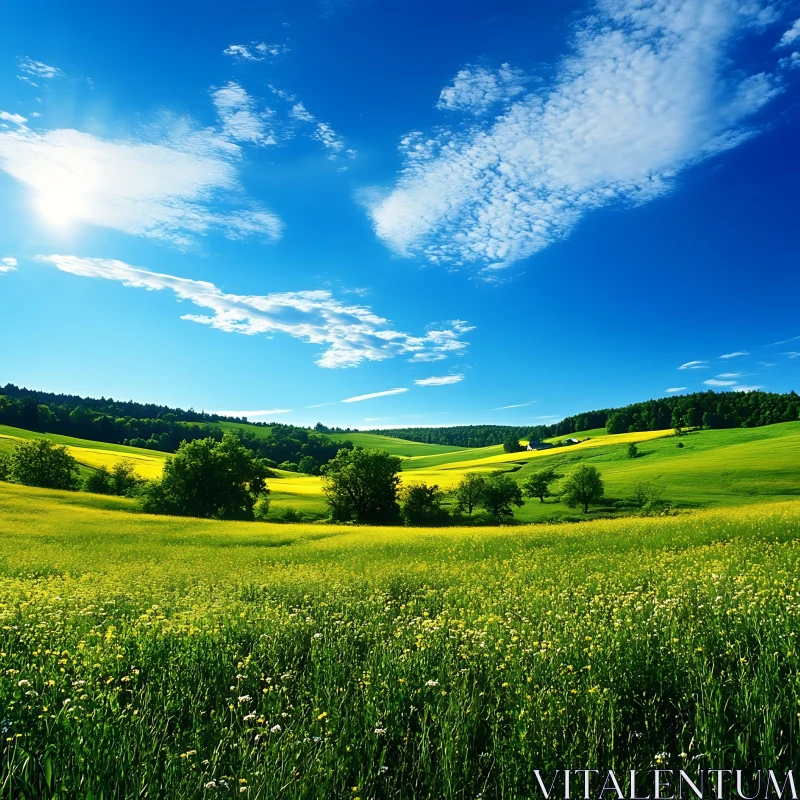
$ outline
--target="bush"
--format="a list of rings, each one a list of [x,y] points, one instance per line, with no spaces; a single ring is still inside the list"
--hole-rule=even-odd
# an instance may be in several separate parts
[[[10,459],[8,455],[0,455],[0,481],[6,481],[9,479],[10,467]]]
[[[401,514],[406,525],[422,526],[431,525],[440,525],[446,522],[449,516],[443,507],[444,493],[440,491],[438,485],[428,485],[421,483],[416,483],[408,486],[404,489],[401,507]]]
[[[143,481],[137,474],[133,463],[127,459],[122,459],[113,466],[110,475],[110,483],[111,493],[120,496],[129,496],[137,485]]]
[[[319,466],[317,460],[311,456],[303,456],[300,460],[297,468],[300,473],[311,475],[315,475],[319,473]]]
[[[101,466],[88,475],[84,481],[83,486],[83,490],[90,493],[107,495],[112,493],[111,488],[111,476],[108,470],[105,466]]]
[[[503,442],[503,448],[505,453],[511,453],[518,452],[522,450],[518,437],[511,436]]]
[[[79,469],[76,461],[69,453],[65,446],[56,444],[46,439],[37,438],[20,442],[10,457],[8,463],[8,477],[11,481],[25,485],[52,489],[75,490],[79,488]]]
[[[285,461],[278,465],[278,468],[285,471],[294,472],[298,472],[298,464],[289,461]]]
[[[636,458],[639,454],[638,448],[635,442],[630,442],[627,447],[627,454],[629,458]]]
[[[254,518],[259,521],[266,521],[269,513],[271,502],[269,496],[263,493],[256,503],[254,509]]]

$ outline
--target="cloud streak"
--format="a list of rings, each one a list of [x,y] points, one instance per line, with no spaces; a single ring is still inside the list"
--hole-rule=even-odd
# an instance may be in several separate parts
[[[291,413],[293,409],[272,409],[268,410],[240,410],[236,411],[232,410],[216,410],[208,413],[229,417],[258,417],[267,416],[275,414],[280,414]]]
[[[687,362],[678,367],[679,370],[686,370],[703,369],[707,368],[708,362],[704,360],[695,360],[693,361]]]
[[[167,275],[132,266],[121,261],[60,255],[37,256],[39,261],[56,267],[63,272],[83,277],[113,280],[130,287],[152,290],[171,290],[179,300],[187,300],[201,308],[209,310],[210,314],[183,314],[182,319],[206,325],[221,331],[246,335],[266,335],[281,333],[322,348],[322,353],[316,362],[320,367],[331,368],[355,367],[366,361],[382,361],[390,358],[430,353],[444,357],[459,352],[467,346],[461,337],[472,328],[462,321],[452,321],[447,328],[436,327],[421,335],[413,335],[394,329],[387,320],[377,315],[367,306],[343,304],[329,292],[321,290],[275,293],[264,295],[237,295],[224,292],[212,283]]]
[[[682,387],[675,387],[669,388],[665,391],[668,393],[675,393],[684,391],[688,388],[684,386]]]
[[[464,374],[456,374],[454,375],[427,378],[414,381],[415,385],[422,386],[439,386],[456,384],[464,380]]]
[[[409,390],[406,388],[396,388],[394,389],[372,393],[351,397],[341,401],[343,403],[348,403],[361,402],[367,400],[404,393]]]
[[[749,352],[745,351],[738,351],[730,353],[719,356],[720,359],[729,359],[749,355]]]
[[[9,256],[0,258],[0,274],[9,272],[16,271],[18,263],[16,258]]]
[[[597,0],[590,14],[577,27],[571,40],[571,54],[562,61],[550,89],[518,98],[499,118],[431,134],[414,131],[400,141],[405,164],[394,188],[362,193],[377,235],[395,254],[441,263],[482,268],[485,278],[567,236],[584,215],[609,204],[641,204],[672,190],[681,171],[742,142],[757,131],[749,125],[752,116],[780,91],[779,80],[769,73],[746,74],[732,71],[738,66],[730,61],[733,42],[762,23],[767,0],[662,0],[656,4],[634,0]]]

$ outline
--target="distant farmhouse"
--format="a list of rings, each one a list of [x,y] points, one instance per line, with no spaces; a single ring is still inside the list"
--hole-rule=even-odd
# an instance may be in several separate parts
[[[536,441],[530,441],[526,447],[526,451],[535,451],[551,449],[558,446],[566,446],[578,444],[582,441],[586,441],[587,440],[582,440],[572,437],[574,438],[569,438],[557,444],[554,444]]]

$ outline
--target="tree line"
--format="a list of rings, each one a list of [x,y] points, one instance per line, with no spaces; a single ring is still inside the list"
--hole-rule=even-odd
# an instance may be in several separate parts
[[[624,407],[596,410],[569,416],[553,424],[529,426],[478,425],[431,428],[412,427],[373,430],[372,433],[425,443],[466,447],[479,447],[502,444],[507,441],[525,439],[537,441],[603,427],[612,434],[689,427],[701,427],[712,429],[761,426],[800,419],[800,396],[794,391],[783,394],[757,391],[747,392],[720,392],[708,391],[638,402]]]

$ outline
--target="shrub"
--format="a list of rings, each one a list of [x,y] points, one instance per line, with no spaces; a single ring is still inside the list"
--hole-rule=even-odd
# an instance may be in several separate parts
[[[136,473],[134,465],[129,459],[122,459],[113,466],[110,475],[110,483],[111,493],[120,496],[127,496],[131,494],[133,490],[142,480]]]
[[[630,442],[627,447],[627,454],[629,458],[636,458],[639,454],[638,448],[635,442]]]
[[[8,455],[0,455],[0,481],[6,481],[9,479],[10,467],[10,459]]]
[[[84,481],[83,486],[84,491],[96,494],[111,494],[111,476],[108,470],[105,466],[101,466],[88,475]]]
[[[262,494],[259,498],[254,507],[254,519],[261,521],[266,521],[269,513],[271,502],[269,496],[266,494]]]
[[[9,458],[8,477],[14,482],[25,485],[52,489],[75,490],[79,489],[79,469],[76,461],[69,453],[65,446],[56,444],[46,439],[37,438],[20,442]]]
[[[443,524],[448,519],[448,514],[442,506],[444,495],[437,485],[428,485],[421,483],[415,483],[404,488],[401,509],[401,514],[406,525],[422,526]]]

